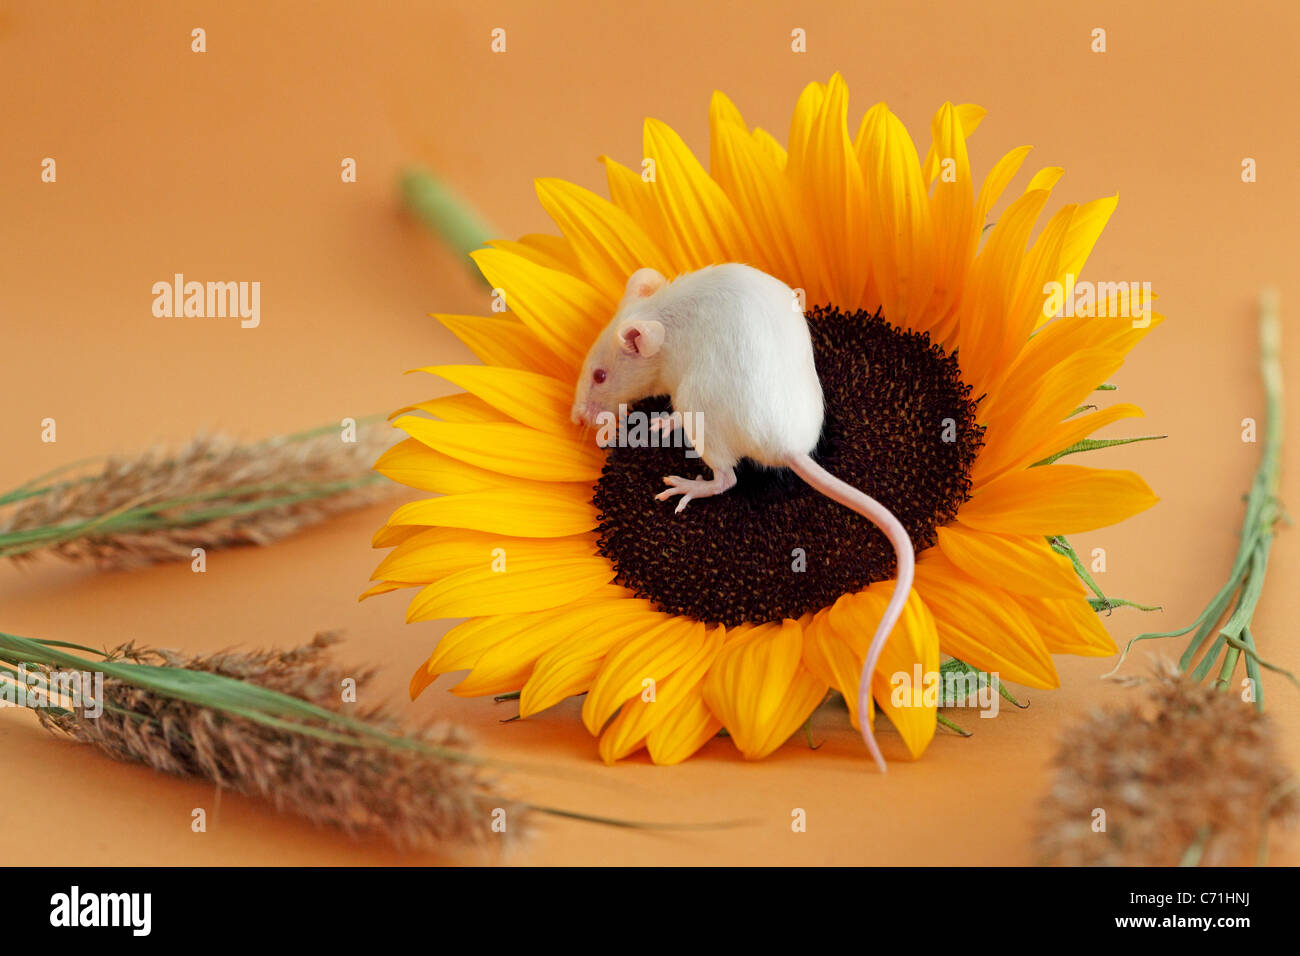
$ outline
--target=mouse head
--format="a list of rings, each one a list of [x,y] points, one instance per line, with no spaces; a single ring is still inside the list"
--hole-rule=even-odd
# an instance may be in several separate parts
[[[652,296],[667,284],[665,277],[654,269],[642,268],[629,277],[623,298],[613,318],[593,344],[585,360],[576,386],[571,418],[575,423],[590,426],[598,425],[597,417],[604,411],[617,415],[619,404],[629,404],[657,393],[660,389],[660,352],[665,336],[664,324],[658,320]]]

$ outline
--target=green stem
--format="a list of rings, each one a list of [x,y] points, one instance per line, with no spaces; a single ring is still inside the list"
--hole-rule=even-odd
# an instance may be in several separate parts
[[[1211,646],[1195,669],[1191,673],[1191,679],[1198,683],[1206,677],[1217,660],[1220,652],[1226,643],[1226,638],[1221,632],[1215,639]]]
[[[941,714],[936,715],[938,724],[963,737],[969,737],[973,735],[972,732],[965,730],[950,719]]]
[[[1252,619],[1262,591],[1267,569],[1269,536],[1262,536],[1251,559],[1250,569],[1242,588],[1238,604],[1220,632],[1228,646],[1223,666],[1214,685],[1222,690],[1227,689],[1230,685],[1232,674],[1240,655],[1240,637]]]
[[[1246,657],[1248,673],[1254,665],[1255,670],[1251,676],[1256,679],[1256,694],[1257,702],[1262,696],[1262,689],[1258,680],[1259,673],[1257,668],[1262,667],[1278,673],[1286,677],[1300,689],[1300,680],[1293,672],[1269,662],[1259,657],[1255,649],[1253,637],[1247,628],[1243,636],[1249,640],[1241,640],[1227,639],[1227,643],[1239,649]]]
[[[1225,612],[1233,597],[1241,586],[1249,567],[1249,552],[1243,550],[1238,556],[1230,573],[1228,580],[1193,624],[1179,633],[1185,633],[1193,627],[1197,627],[1197,633],[1183,653],[1179,664],[1181,671],[1186,669]]]
[[[1109,603],[1109,599],[1104,593],[1072,547],[1063,536],[1048,537],[1048,542],[1053,549],[1068,558],[1072,564],[1077,574],[1098,598]]]
[[[484,246],[487,241],[500,233],[487,222],[475,208],[464,201],[446,184],[427,169],[414,168],[403,172],[400,181],[400,189],[407,207],[427,228],[438,236],[462,256],[468,257],[469,253]]]
[[[1229,646],[1224,656],[1224,661],[1214,685],[1218,690],[1225,691],[1231,687],[1231,675],[1236,666],[1240,653],[1237,647]]]
[[[1282,375],[1280,360],[1280,327],[1278,298],[1275,292],[1267,289],[1260,299],[1259,326],[1260,367],[1266,406],[1265,440],[1246,504],[1238,551],[1227,579],[1198,617],[1186,627],[1172,631],[1141,634],[1129,641],[1114,668],[1106,676],[1116,673],[1137,641],[1181,636],[1196,631],[1179,660],[1180,670],[1186,672],[1212,634],[1215,639],[1190,675],[1195,682],[1204,679],[1217,661],[1220,650],[1227,649],[1213,686],[1221,690],[1229,689],[1238,662],[1244,657],[1247,671],[1256,684],[1256,706],[1262,708],[1262,690],[1258,682],[1260,665],[1278,670],[1257,658],[1250,626],[1264,588],[1274,526],[1280,515],[1278,496],[1283,428]],[[1226,622],[1219,624],[1235,597],[1237,602]]]
[[[1245,656],[1245,664],[1247,675],[1252,682],[1254,702],[1256,709],[1262,712],[1263,708],[1263,690],[1260,667],[1261,663],[1255,650],[1253,637],[1248,626],[1243,631],[1241,649]],[[1291,676],[1292,681],[1295,682],[1295,677]]]

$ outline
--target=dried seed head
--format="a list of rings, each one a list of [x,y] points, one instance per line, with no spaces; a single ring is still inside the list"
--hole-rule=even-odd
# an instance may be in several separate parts
[[[355,746],[270,727],[214,709],[161,695],[113,678],[104,679],[105,710],[98,718],[86,718],[84,710],[58,716],[39,711],[42,724],[92,745],[118,760],[142,763],[162,772],[211,780],[218,785],[270,801],[279,810],[354,833],[384,835],[401,848],[426,849],[445,843],[485,843],[518,837],[526,821],[525,807],[494,794],[480,767],[418,751],[379,746]],[[334,712],[343,712],[341,689],[344,677],[354,678],[360,691],[373,676],[373,670],[345,671],[330,663],[323,653],[338,637],[325,632],[308,645],[288,651],[223,652],[197,657],[125,645],[112,653],[115,660],[185,668],[243,680],[299,698]],[[439,748],[463,748],[466,740],[456,727],[437,723],[405,734]],[[385,705],[351,705],[347,715],[393,735],[402,732]],[[504,834],[492,830],[496,811],[504,811],[507,826]],[[328,730],[363,740],[361,736],[329,724]]]
[[[1270,822],[1292,823],[1300,807],[1296,784],[1278,760],[1270,720],[1234,694],[1219,692],[1183,678],[1170,663],[1159,664],[1146,698],[1119,709],[1095,712],[1065,733],[1054,762],[1058,772],[1043,805],[1037,847],[1044,862],[1063,865],[1177,865],[1189,852],[1211,865],[1252,863]]]
[[[154,450],[131,458],[111,457],[89,475],[61,478],[37,494],[0,509],[0,554],[22,559],[45,550],[75,561],[90,561],[107,570],[192,558],[193,548],[215,549],[247,544],[266,544],[292,534],[340,512],[368,505],[391,494],[394,487],[371,470],[372,463],[392,441],[386,426],[359,427],[355,442],[343,442],[338,434],[241,444],[225,437],[200,435],[174,454]],[[55,528],[66,529],[63,535],[27,539],[22,533]]]

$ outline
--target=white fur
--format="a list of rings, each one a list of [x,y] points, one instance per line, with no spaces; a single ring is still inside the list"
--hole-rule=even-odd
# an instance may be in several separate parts
[[[633,397],[633,401],[660,390],[671,395],[676,410],[700,417],[705,430],[702,457],[713,468],[730,468],[744,457],[772,467],[784,466],[791,455],[811,452],[819,438],[824,415],[824,402],[806,323],[792,289],[779,280],[749,266],[733,263],[708,267],[680,276],[647,296],[626,298],[611,327],[639,319],[662,322],[665,335],[658,356],[609,362],[610,392],[621,391],[615,375],[640,379],[643,371],[636,363],[656,363],[653,381],[638,384],[652,390]],[[585,367],[578,395],[590,384],[591,369]]]

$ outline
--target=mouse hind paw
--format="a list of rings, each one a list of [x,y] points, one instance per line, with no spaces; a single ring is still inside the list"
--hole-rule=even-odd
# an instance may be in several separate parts
[[[663,501],[678,495],[682,496],[673,513],[680,514],[691,500],[723,494],[737,483],[733,469],[723,469],[716,472],[713,478],[705,480],[698,474],[695,479],[689,479],[678,476],[665,476],[663,482],[670,487],[655,496],[656,500]]]

